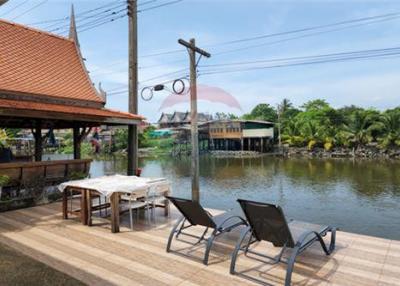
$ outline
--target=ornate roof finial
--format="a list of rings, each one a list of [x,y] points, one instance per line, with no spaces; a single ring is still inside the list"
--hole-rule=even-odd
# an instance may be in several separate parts
[[[78,48],[80,47],[78,39],[77,29],[76,24],[75,18],[74,7],[72,3],[71,8],[70,22],[69,39],[70,39],[74,41]]]
[[[100,81],[98,87],[99,94],[103,99],[105,103],[106,101],[107,94],[102,88],[101,83]]]

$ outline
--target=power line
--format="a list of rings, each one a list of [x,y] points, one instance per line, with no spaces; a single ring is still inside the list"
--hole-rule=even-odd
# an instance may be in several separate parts
[[[326,28],[360,22],[370,21],[372,20],[397,16],[400,16],[400,12],[393,12],[395,13],[390,13],[373,16],[360,18],[349,20],[342,21],[333,23],[309,27],[298,29],[281,32],[269,34],[262,35],[251,37],[233,40],[209,45],[204,45],[208,47],[213,47],[226,45],[233,44],[250,41],[258,40],[266,38],[298,33]]]
[[[142,9],[137,11],[138,13],[142,12],[156,9],[162,7],[171,5],[184,1],[182,0],[174,0],[176,1],[172,1],[161,4],[154,6]]]
[[[121,3],[117,5],[116,6],[114,2],[113,6],[109,6],[107,9],[100,12],[95,13],[95,14],[82,17],[83,16],[77,16],[76,18],[78,27],[79,25],[83,25],[90,24],[92,20],[93,21],[104,20],[105,17],[112,16],[118,13],[122,12],[126,10],[126,8],[115,11],[115,9],[116,9],[126,5]],[[60,26],[56,26],[59,24],[53,24],[44,28],[46,29],[50,29],[48,28],[55,27],[49,31],[53,32],[64,29],[64,30],[68,30],[68,24],[63,24]],[[78,14],[80,15],[85,14],[89,14],[87,13],[91,10]],[[69,17],[65,18],[69,20]],[[85,21],[89,20],[89,22]],[[101,7],[104,8],[104,6]]]
[[[150,78],[143,80],[140,81],[140,83],[142,83],[152,81],[156,79],[168,77],[167,76],[177,75],[175,74],[181,74],[186,71],[188,70],[186,69],[179,69],[181,70],[177,70],[173,72],[163,74]]]
[[[105,15],[95,16],[98,18],[94,19],[91,19],[87,18],[77,21],[77,27],[78,31],[88,30],[90,28],[99,26],[101,24],[111,22],[117,19],[127,16],[125,12],[126,8],[115,11],[112,11],[112,12]],[[60,31],[60,33],[64,33],[68,31],[70,27],[64,26],[56,28],[50,30],[50,32]],[[89,21],[85,21],[88,20],[89,19]]]
[[[395,13],[391,13],[349,20],[328,24],[287,31],[276,33],[252,37],[233,40],[209,45],[205,45],[205,47],[213,47],[222,46],[230,44],[236,44],[244,42],[285,35],[303,33],[307,31],[318,30],[330,27],[339,26],[345,26],[339,28],[321,31],[313,33],[303,34],[299,36],[283,39],[271,42],[263,43],[258,44],[224,51],[213,53],[213,56],[227,53],[250,49],[284,42],[299,39],[313,36],[321,34],[328,33],[361,26],[392,20],[400,18],[400,11]],[[185,50],[179,49],[174,50],[164,51],[155,53],[143,55],[142,54],[141,58],[152,57],[174,54],[185,52]],[[359,23],[354,25],[347,25],[353,23]]]
[[[41,6],[47,2],[49,0],[45,0],[41,2],[34,6],[22,13],[10,19],[13,20],[14,20],[24,15],[25,15],[35,9]]]
[[[26,0],[22,2],[12,8],[5,12],[6,13],[1,14],[1,18],[2,17],[10,13],[21,6],[28,2],[30,0]]]
[[[358,27],[371,24],[400,18],[400,16],[398,17],[394,17],[386,19],[377,20],[372,22],[357,24],[352,25],[333,29],[316,32],[301,35],[294,37],[287,38],[270,42],[252,45],[247,46],[234,49],[227,50],[213,53],[213,56],[216,56],[229,53],[241,51],[250,49],[255,48],[268,46],[281,43],[299,39],[305,38],[332,32],[335,32],[351,28]]]
[[[157,0],[148,0],[150,1],[141,2],[143,3],[138,3],[137,7],[138,5],[138,7],[152,3],[159,1]]]
[[[81,33],[95,28],[111,22],[113,22],[117,20],[121,19],[125,17],[127,17],[127,15],[123,14],[125,15],[120,15],[120,16],[109,19],[106,21],[101,22],[91,26],[84,28],[80,30],[79,31],[79,27],[78,26],[78,31]]]
[[[284,67],[301,66],[326,63],[341,62],[355,60],[371,59],[378,58],[386,58],[400,55],[400,50],[396,50],[398,51],[393,51],[379,54],[375,55],[365,55],[345,57],[340,58],[326,59],[322,59],[307,61],[290,63],[286,63],[274,65],[264,66],[259,66],[242,68],[219,70],[210,70],[200,73],[200,75],[206,75],[219,74],[239,72],[267,69],[280,68]]]
[[[399,51],[400,47],[392,47],[394,48],[373,49],[365,50],[361,50],[346,52],[333,53],[307,56],[289,57],[285,58],[269,59],[264,59],[249,61],[237,62],[233,62],[218,64],[201,65],[200,68],[214,67],[233,66],[254,64],[263,63],[280,62],[285,61],[302,60],[307,59],[324,58],[329,58],[333,57],[353,55],[368,54],[374,54],[384,52]]]

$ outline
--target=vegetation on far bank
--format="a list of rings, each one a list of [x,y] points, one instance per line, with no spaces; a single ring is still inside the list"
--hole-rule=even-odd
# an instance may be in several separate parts
[[[396,148],[400,147],[400,107],[380,111],[372,108],[366,109],[352,105],[336,109],[330,106],[325,100],[319,99],[310,101],[299,107],[295,107],[288,99],[284,99],[276,108],[268,104],[258,104],[250,113],[243,115],[243,119],[256,119],[277,122],[275,131],[277,136],[280,125],[282,143],[297,147],[307,147],[312,150],[315,147],[322,147],[326,150],[330,150],[335,147],[358,148],[372,143],[381,148]]]
[[[281,135],[281,142],[292,147],[305,147],[311,150],[317,147],[329,151],[335,148],[344,148],[357,150],[361,147],[372,146],[385,150],[400,148],[400,107],[380,111],[372,108],[365,109],[354,105],[334,108],[324,100],[320,99],[312,100],[298,107],[294,106],[288,99],[284,99],[277,107],[264,103],[256,105],[250,112],[239,117],[229,113],[218,112],[214,115],[214,119],[241,119],[270,121],[275,123],[275,143],[279,142],[279,130]],[[146,155],[159,155],[169,153],[174,143],[174,139],[170,137],[153,138],[151,134],[155,127],[151,126],[139,134],[139,148],[148,149]],[[124,153],[127,148],[128,129],[116,129],[112,146],[104,143],[101,149],[103,153]],[[64,138],[62,147],[57,152],[64,154],[73,154],[73,142],[72,133],[67,133]],[[19,131],[15,129],[0,130],[0,147],[4,147],[7,138],[13,138]],[[89,157],[93,154],[93,148],[90,142],[84,141],[81,146],[82,158]]]

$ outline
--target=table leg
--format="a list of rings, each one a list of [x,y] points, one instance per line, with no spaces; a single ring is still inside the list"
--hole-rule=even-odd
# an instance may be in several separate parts
[[[111,196],[110,200],[111,208],[111,229],[112,233],[117,233],[120,231],[119,224],[119,194],[117,193],[113,193]]]
[[[81,192],[81,202],[80,206],[81,208],[80,210],[81,222],[83,225],[87,225],[87,217],[88,213],[87,206],[87,201],[86,190],[82,189]]]
[[[88,226],[92,226],[92,204],[91,191],[89,190],[86,191],[87,197],[87,224]]]
[[[62,207],[63,219],[68,219],[68,197],[67,190],[65,189],[62,194]]]
[[[168,217],[169,215],[170,207],[169,203],[170,204],[169,200],[167,199],[165,199],[164,215]],[[166,191],[165,194],[166,196],[170,195],[170,191]]]

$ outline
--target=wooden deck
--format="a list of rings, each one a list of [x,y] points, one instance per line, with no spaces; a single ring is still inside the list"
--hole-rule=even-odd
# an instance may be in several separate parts
[[[165,253],[165,247],[168,234],[175,217],[174,213],[171,218],[164,218],[160,212],[155,222],[149,223],[144,220],[137,222],[134,233],[125,227],[121,227],[121,233],[115,234],[110,233],[110,225],[105,219],[94,219],[94,226],[90,227],[82,225],[76,220],[62,220],[61,203],[54,204],[15,211],[0,214],[0,241],[26,254],[90,285],[255,285],[251,280],[229,274],[230,254],[238,233],[232,233],[218,239],[211,253],[209,266],[205,266],[200,262],[204,249],[204,244],[194,247],[175,240],[172,247],[179,253]],[[300,256],[296,265],[292,285],[400,285],[400,241],[389,240],[348,233],[339,231],[337,237],[337,249],[332,256],[326,257],[316,244]],[[285,265],[269,265],[241,256],[239,257],[237,270],[248,276],[262,280],[268,285],[283,285],[285,274]],[[266,253],[274,254],[278,250],[266,244],[259,244],[257,248],[264,247]]]

